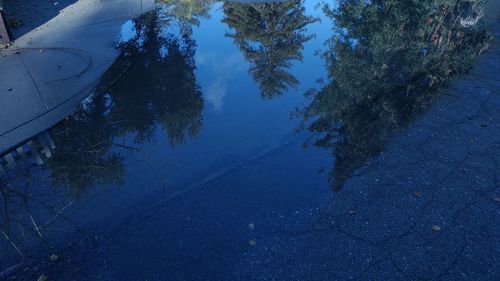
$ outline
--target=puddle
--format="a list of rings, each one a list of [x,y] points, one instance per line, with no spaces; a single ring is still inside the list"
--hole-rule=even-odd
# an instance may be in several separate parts
[[[52,274],[56,279],[77,276],[75,280],[102,278],[126,280],[157,279],[163,266],[174,279],[195,280],[215,272],[221,281],[245,270],[232,268],[231,258],[240,261],[257,254],[247,249],[260,246],[258,237],[293,229],[308,223],[311,215],[358,170],[382,153],[393,136],[408,126],[437,100],[446,82],[469,71],[477,55],[486,50],[491,38],[477,19],[478,11],[467,6],[470,1],[459,1],[464,7],[456,14],[443,14],[436,7],[418,2],[395,3],[385,11],[371,2],[350,6],[328,7],[317,1],[292,1],[262,3],[199,1],[159,1],[156,11],[125,23],[116,42],[124,51],[98,85],[98,95],[84,102],[84,108],[49,131],[56,148],[42,166],[26,165],[10,171],[0,181],[4,206],[0,228],[5,238],[0,259],[0,270],[19,265],[3,275],[16,274],[25,267],[24,275]],[[145,261],[134,274],[126,264],[140,259]],[[59,260],[46,262],[47,257],[57,253]],[[215,271],[204,271],[209,264]],[[441,1],[445,7],[453,1]],[[188,265],[195,265],[191,275]]]

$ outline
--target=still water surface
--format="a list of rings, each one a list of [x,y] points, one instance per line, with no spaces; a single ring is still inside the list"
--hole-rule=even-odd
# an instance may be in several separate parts
[[[15,266],[11,272],[29,278],[46,274],[55,280],[237,280],[257,278],[277,278],[261,272],[273,266],[270,257],[289,258],[272,246],[283,234],[301,232],[334,192],[342,192],[343,183],[383,150],[394,134],[406,127],[439,97],[440,89],[451,77],[466,73],[471,67],[474,57],[486,49],[491,39],[480,23],[475,22],[480,9],[467,1],[371,1],[348,1],[338,7],[315,1],[296,0],[271,3],[252,3],[166,0],[158,3],[157,11],[125,24],[117,40],[124,53],[100,83],[98,96],[84,104],[84,109],[52,129],[50,133],[57,147],[52,158],[40,167],[30,166],[10,173],[2,179],[2,252],[0,270]]]

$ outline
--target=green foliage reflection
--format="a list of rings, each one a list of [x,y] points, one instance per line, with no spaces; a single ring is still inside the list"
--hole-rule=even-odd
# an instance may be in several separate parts
[[[292,65],[293,61],[301,61],[303,45],[314,36],[306,33],[306,26],[315,21],[312,17],[306,16],[302,0],[291,0],[262,3],[240,3],[226,2],[223,8],[225,17],[222,21],[235,31],[226,35],[233,39],[243,53],[245,58],[251,63],[250,73],[259,86],[263,98],[270,98],[280,95],[290,87],[295,87],[300,82],[288,70]]]
[[[335,159],[335,165],[330,177],[334,189],[339,189],[347,178],[371,158],[382,152],[386,141],[397,129],[406,126],[416,114],[428,106],[436,97],[435,90],[451,77],[466,73],[470,68],[474,57],[489,47],[490,37],[478,20],[482,17],[482,2],[465,0],[415,0],[401,1],[379,0],[370,1],[352,0],[343,0],[335,10],[325,7],[325,11],[335,24],[334,35],[327,43],[328,51],[323,54],[328,66],[329,82],[319,90],[308,93],[311,99],[310,104],[302,110],[304,124],[312,135],[312,142],[315,146],[332,148]]]
[[[183,144],[187,137],[195,137],[201,128],[204,103],[194,72],[196,68],[194,58],[197,43],[183,30],[177,31],[168,23],[162,20],[166,16],[153,13],[145,16],[135,23],[138,39],[128,44],[122,56],[108,73],[108,78],[113,78],[119,73],[121,78],[117,81],[104,78],[100,87],[105,88],[113,82],[108,94],[98,96],[88,108],[56,127],[52,133],[58,148],[53,158],[49,160],[53,181],[57,185],[66,185],[79,192],[94,184],[119,184],[124,174],[124,149],[128,152],[135,149],[133,145],[152,140],[159,131],[164,131],[170,144],[174,145]],[[121,142],[117,144],[116,138],[122,138]],[[169,18],[171,22],[177,19]]]

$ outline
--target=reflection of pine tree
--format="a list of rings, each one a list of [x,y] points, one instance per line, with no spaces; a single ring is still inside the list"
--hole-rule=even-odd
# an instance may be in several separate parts
[[[131,70],[113,90],[117,94],[115,98],[115,109],[111,112],[121,116],[127,116],[130,127],[125,126],[121,129],[132,131],[139,137],[138,141],[148,137],[156,126],[162,126],[167,133],[169,140],[172,144],[181,143],[187,133],[194,137],[201,125],[201,113],[203,109],[203,102],[202,95],[194,74],[195,66],[194,58],[196,45],[195,41],[186,35],[168,31],[167,27],[159,25],[153,18],[143,26],[146,37],[141,52]],[[125,95],[120,93],[130,93]]]
[[[162,128],[166,133],[170,144],[178,144],[184,142],[186,136],[195,137],[201,126],[201,116],[203,109],[203,98],[194,73],[195,68],[194,57],[196,45],[194,40],[185,35],[166,32],[158,21],[156,16],[152,14],[142,18],[137,24],[137,29],[141,31],[140,50],[135,50],[136,46],[130,45],[124,56],[119,59],[110,73],[123,70],[123,65],[132,66],[110,90],[110,95],[100,96],[96,98],[91,108],[84,112],[78,113],[74,118],[64,122],[53,130],[53,137],[59,146],[53,158],[49,159],[48,164],[51,169],[53,181],[57,185],[66,185],[79,192],[96,183],[119,184],[124,172],[123,157],[115,148],[124,147],[114,143],[117,136],[133,135],[137,144],[151,139],[157,128]]]
[[[164,63],[161,68],[165,70],[163,74],[162,89],[167,94],[162,96],[161,102],[158,104],[161,105],[158,117],[169,138],[171,144],[183,143],[186,135],[193,137],[198,133],[201,126],[201,115],[204,105],[201,91],[196,81],[194,60],[195,42],[191,39],[184,39],[184,46],[182,49],[178,42],[172,42],[166,47],[168,55],[163,59]]]
[[[433,91],[441,84],[455,74],[464,73],[469,69],[473,58],[488,46],[489,37],[481,26],[465,26],[459,23],[461,17],[474,17],[477,6],[472,9],[468,5],[472,1],[460,0],[400,1],[378,0],[367,2],[352,0],[340,1],[339,9],[329,13],[337,25],[336,34],[329,42],[330,49],[325,55],[329,71],[330,83],[318,92],[312,94],[312,102],[303,112],[305,120],[313,120],[308,130],[316,135],[314,145],[332,148],[336,160],[334,169],[331,176],[336,188],[340,188],[345,180],[368,160],[382,151],[386,141],[398,128],[406,126],[416,114],[429,105],[436,96]]]
[[[208,13],[212,6],[216,2],[213,0],[158,0],[159,6],[161,14],[161,19],[169,21],[169,19],[174,18],[179,22],[181,29],[181,33],[191,35],[192,31],[192,26],[200,26],[199,18],[208,17]]]
[[[305,27],[314,21],[312,18],[304,15],[305,11],[302,0],[291,0],[271,3],[258,3],[248,4],[225,2],[224,7],[225,17],[222,21],[235,31],[227,36],[235,40],[246,58],[252,65],[250,72],[253,78],[259,85],[262,96],[268,98],[281,94],[290,86],[294,87],[298,84],[298,80],[288,72],[293,60],[302,60],[302,51],[304,43],[313,37],[305,34]]]

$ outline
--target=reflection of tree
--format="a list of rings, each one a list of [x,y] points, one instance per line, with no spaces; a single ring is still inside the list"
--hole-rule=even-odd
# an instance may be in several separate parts
[[[7,280],[7,277],[26,264],[30,257],[28,249],[34,245],[38,248],[45,247],[53,253],[56,249],[51,242],[54,234],[63,232],[67,235],[74,232],[76,234],[83,234],[79,228],[74,222],[67,218],[63,212],[65,209],[72,205],[74,201],[68,200],[68,198],[56,190],[45,190],[41,191],[41,186],[34,186],[34,182],[43,182],[43,178],[34,179],[35,175],[28,172],[22,176],[26,179],[16,179],[9,181],[0,181],[0,200],[2,203],[0,210],[0,279]]]
[[[313,37],[306,34],[305,27],[315,19],[304,15],[303,0],[291,0],[275,2],[250,4],[226,2],[224,6],[225,17],[222,21],[233,29],[234,33],[226,35],[234,39],[248,61],[252,64],[250,72],[254,80],[258,83],[262,96],[268,98],[279,95],[289,87],[297,86],[298,81],[288,70],[294,60],[302,61],[303,44]]]
[[[51,134],[58,148],[47,162],[50,178],[47,183],[45,171],[37,169],[32,173],[31,168],[20,178],[8,183],[0,182],[0,280],[25,264],[34,245],[46,245],[51,252],[56,250],[51,241],[51,233],[62,231],[67,235],[71,231],[79,231],[78,226],[65,217],[65,209],[74,203],[73,195],[78,195],[86,190],[89,186],[97,184],[120,184],[124,174],[124,161],[127,153],[137,152],[146,157],[139,148],[132,146],[152,139],[157,131],[164,130],[171,145],[183,143],[187,137],[195,137],[201,127],[203,104],[202,95],[194,74],[195,68],[194,58],[196,46],[195,41],[183,30],[177,31],[163,21],[167,16],[170,21],[177,20],[168,15],[149,14],[137,21],[135,26],[139,37],[135,44],[127,44],[123,54],[103,79],[99,89],[106,89],[113,83],[108,93],[97,97],[81,111],[52,129]],[[50,185],[70,187],[72,192],[67,194],[66,189],[57,188],[50,189]],[[129,143],[119,139],[133,139]],[[122,76],[116,81],[117,73]]]
[[[154,14],[143,17],[136,25],[140,35],[139,44],[129,44],[123,55],[109,73],[121,72],[125,66],[131,66],[111,88],[110,93],[97,97],[87,110],[64,122],[53,130],[53,136],[58,147],[53,158],[48,161],[55,184],[64,184],[79,190],[90,185],[101,183],[119,184],[124,173],[123,154],[120,149],[128,146],[116,144],[115,140],[119,135],[125,139],[132,135],[135,143],[141,143],[152,138],[157,129],[164,129],[171,145],[184,143],[186,136],[193,137],[197,134],[201,126],[201,116],[203,108],[202,95],[194,74],[195,66],[194,57],[196,45],[194,40],[184,34],[180,35],[159,22]],[[103,84],[107,84],[107,80],[103,79]]]
[[[188,36],[165,32],[164,27],[160,33],[155,21],[150,21],[145,32],[147,39],[142,46],[141,55],[137,57],[134,66],[112,90],[114,103],[110,118],[117,120],[126,117],[120,129],[136,132],[138,136],[144,138],[150,135],[153,127],[160,126],[166,131],[170,142],[174,144],[182,143],[186,135],[195,136],[201,126],[201,115],[203,108],[203,102],[202,95],[194,74],[195,66],[194,58],[196,45],[195,41]]]
[[[181,33],[191,35],[192,31],[192,26],[200,26],[199,18],[207,18],[210,10],[215,1],[213,0],[159,0],[160,6],[161,18],[167,20],[171,18],[177,19],[181,28]]]
[[[352,0],[341,1],[337,10],[328,11],[329,16],[333,18],[336,24],[336,34],[329,42],[329,50],[325,55],[329,72],[330,82],[319,91],[309,93],[313,100],[302,112],[309,131],[313,133],[313,142],[316,146],[332,148],[336,161],[331,177],[334,188],[340,188],[345,180],[369,159],[382,151],[386,140],[399,128],[408,124],[414,115],[429,105],[436,96],[432,91],[452,76],[466,72],[470,68],[473,58],[488,47],[489,36],[480,25],[466,25],[461,19],[481,17],[479,6],[471,7],[472,1],[466,0],[400,1],[379,0],[367,2]]]
[[[96,183],[111,184],[119,184],[124,173],[123,158],[118,152],[110,152],[112,145],[111,141],[115,134],[108,124],[108,120],[104,116],[95,114],[88,115],[80,114],[77,119],[69,119],[58,126],[53,131],[53,136],[55,140],[59,145],[52,158],[46,162],[52,172],[52,177],[54,185],[71,187],[76,193],[80,192],[83,188]]]

